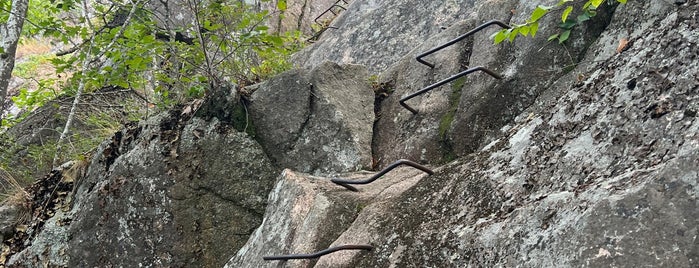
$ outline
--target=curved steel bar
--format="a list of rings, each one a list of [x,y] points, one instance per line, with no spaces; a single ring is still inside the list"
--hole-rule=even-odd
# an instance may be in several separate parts
[[[366,250],[371,251],[374,247],[370,245],[344,245],[336,247],[329,248],[324,250],[309,254],[294,254],[288,255],[268,256],[264,256],[262,260],[279,260],[300,259],[309,259],[318,258],[325,255],[338,251],[343,250]]]
[[[408,100],[417,96],[425,93],[433,89],[443,85],[459,78],[463,76],[467,75],[476,71],[482,71],[488,74],[497,79],[503,79],[500,75],[486,68],[481,66],[477,66],[464,71],[438,82],[418,91],[407,96],[399,100],[400,105],[412,112],[413,114],[417,114],[418,112],[417,110],[411,107],[404,102]]]
[[[416,163],[412,161],[404,159],[400,159],[369,178],[364,180],[352,180],[336,179],[331,179],[332,182],[339,185],[344,187],[352,191],[357,191],[359,190],[348,184],[367,184],[372,182],[376,180],[390,171],[401,165],[408,165],[421,170],[431,175],[435,173],[428,168],[422,165]]]
[[[327,9],[314,19],[314,22],[320,25],[322,25],[322,23],[318,22],[318,18],[319,19],[329,12],[333,13],[335,15],[339,15],[332,9],[338,7],[339,8],[343,10],[346,10],[346,8],[340,5],[339,6],[339,2],[345,2],[343,3],[347,4],[347,2],[343,0],[339,0],[337,1]]]
[[[445,48],[454,44],[479,31],[489,26],[494,24],[506,29],[512,28],[507,23],[497,20],[491,20],[456,38],[444,44],[434,48],[419,55],[416,58],[417,61],[434,69],[435,65],[423,60],[422,58]]]

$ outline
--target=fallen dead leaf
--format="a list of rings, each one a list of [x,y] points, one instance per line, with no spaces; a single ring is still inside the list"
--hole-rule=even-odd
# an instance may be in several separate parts
[[[620,53],[627,49],[629,45],[629,43],[628,39],[624,38],[622,38],[621,40],[620,38],[619,44],[616,50],[618,54],[619,53]]]

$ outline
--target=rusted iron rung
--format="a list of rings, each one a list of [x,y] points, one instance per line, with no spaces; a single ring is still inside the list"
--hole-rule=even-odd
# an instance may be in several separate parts
[[[343,250],[366,250],[371,251],[374,247],[370,245],[344,245],[336,247],[329,248],[324,250],[309,254],[296,254],[286,255],[268,256],[264,256],[263,260],[279,260],[300,259],[311,259],[318,258],[325,255],[338,251]]]
[[[408,100],[425,93],[433,89],[443,85],[459,78],[463,76],[467,75],[476,71],[482,71],[488,74],[497,79],[503,79],[500,75],[488,69],[481,66],[477,66],[469,69],[438,82],[418,91],[407,96],[399,100],[400,105],[412,112],[413,114],[417,114],[419,112],[405,103]]]
[[[444,44],[434,48],[419,55],[416,58],[417,61],[434,69],[435,65],[424,60],[422,58],[426,56],[441,50],[454,44],[470,36],[471,35],[484,29],[491,25],[497,25],[503,28],[510,29],[511,27],[507,23],[497,20],[491,20],[458,37]]]
[[[364,180],[348,180],[340,179],[334,178],[336,179],[331,179],[332,182],[348,189],[349,190],[357,192],[358,189],[348,184],[367,184],[372,182],[384,175],[390,171],[401,165],[408,165],[423,171],[431,175],[435,172],[426,167],[409,160],[404,159],[400,159],[369,178]]]

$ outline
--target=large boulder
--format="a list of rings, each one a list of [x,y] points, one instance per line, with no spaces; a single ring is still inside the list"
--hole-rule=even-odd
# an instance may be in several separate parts
[[[119,132],[98,148],[84,175],[74,179],[67,187],[70,198],[61,199],[49,193],[46,203],[42,202],[33,214],[44,217],[32,219],[33,226],[24,232],[27,241],[9,258],[8,266],[19,265],[26,267],[53,266],[81,267],[198,266],[220,266],[245,243],[252,231],[261,223],[266,204],[266,197],[276,178],[276,172],[260,146],[246,134],[236,130],[224,111],[209,106],[218,103],[221,107],[244,109],[236,102],[226,106],[227,98],[220,98],[214,101],[198,102],[155,117],[139,125],[133,125]],[[44,187],[50,193],[53,185]],[[47,210],[51,213],[37,213]]]
[[[257,136],[268,154],[279,166],[307,173],[322,174],[357,171],[371,166],[372,160],[371,142],[372,138],[374,93],[368,81],[369,77],[365,68],[357,65],[343,65],[327,62],[308,72],[301,70],[294,70],[284,73],[261,84],[253,94],[249,110],[256,129]]]

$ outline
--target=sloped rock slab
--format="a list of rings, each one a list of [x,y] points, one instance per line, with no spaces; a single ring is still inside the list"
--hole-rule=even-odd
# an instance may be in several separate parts
[[[319,41],[298,53],[294,57],[295,61],[305,68],[312,69],[326,61],[331,61],[344,64],[356,64],[365,65],[373,73],[381,72],[394,63],[419,44],[456,22],[473,16],[472,11],[475,0],[437,1],[405,0],[360,1],[352,1],[345,12],[333,21],[332,28],[325,31]]]
[[[406,167],[399,167],[370,184],[359,187],[361,192],[350,192],[344,188],[330,182],[328,178],[311,176],[286,169],[282,174],[279,181],[270,195],[263,223],[250,238],[245,246],[227,263],[226,267],[313,267],[317,259],[278,261],[264,261],[263,256],[311,253],[326,249],[349,226],[356,221],[355,216],[375,203],[395,198],[418,181],[426,176],[419,171]],[[343,174],[345,179],[363,179],[373,174],[368,172]],[[369,239],[359,239],[348,242],[352,244],[372,244]],[[323,267],[340,267],[343,262],[335,262]],[[356,234],[352,237],[360,238],[362,234]]]

